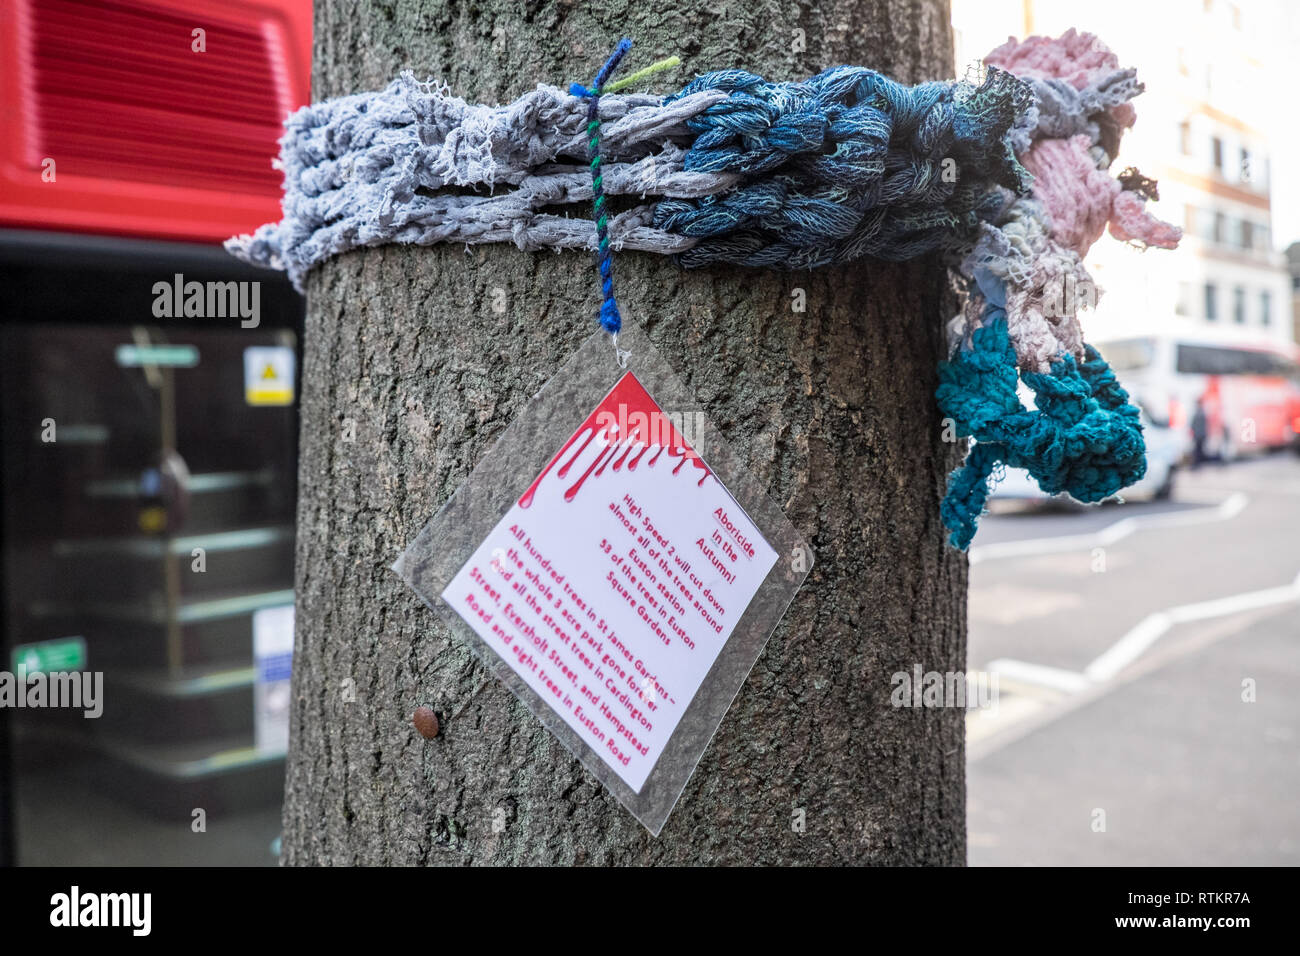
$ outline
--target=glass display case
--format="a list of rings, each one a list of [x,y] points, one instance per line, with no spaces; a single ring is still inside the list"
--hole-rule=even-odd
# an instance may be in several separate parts
[[[20,699],[2,710],[9,766],[5,772],[12,861],[21,864],[150,863],[275,863],[279,828],[292,644],[297,368],[302,300],[276,276],[236,268],[218,248],[9,232],[0,243],[3,465],[4,666]],[[193,315],[230,284],[259,303],[256,327],[240,314]],[[180,281],[180,290],[202,293],[188,316],[159,318],[161,290]]]

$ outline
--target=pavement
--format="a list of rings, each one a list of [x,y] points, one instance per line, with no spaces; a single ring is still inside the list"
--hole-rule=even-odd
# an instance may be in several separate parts
[[[1179,474],[1172,501],[1128,503],[1072,510],[1032,510],[986,516],[971,552],[968,668],[998,687],[995,705],[968,712],[968,859],[971,865],[1300,865],[1300,656],[1300,456],[1280,453]]]
[[[17,863],[22,866],[278,866],[281,813],[279,802],[206,812],[200,827],[190,814],[163,815],[116,797],[99,764],[76,758],[65,747],[33,766],[23,766],[16,775],[15,798],[16,805]]]

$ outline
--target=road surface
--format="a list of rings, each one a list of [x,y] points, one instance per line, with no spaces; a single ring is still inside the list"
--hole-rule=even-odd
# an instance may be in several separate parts
[[[969,669],[997,677],[997,705],[968,713],[968,860],[973,865],[1141,865],[1300,864],[1300,600],[1300,456],[1280,454],[1180,475],[1173,502],[1113,505],[1072,512],[1031,512],[988,516],[971,552]]]

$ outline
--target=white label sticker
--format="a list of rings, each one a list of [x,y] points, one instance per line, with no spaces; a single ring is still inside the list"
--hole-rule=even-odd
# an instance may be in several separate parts
[[[255,672],[254,707],[255,748],[263,754],[282,754],[287,752],[290,721],[290,689],[294,628],[294,608],[292,604],[258,609],[252,617]]]
[[[639,793],[709,670],[776,561],[777,554],[686,437],[689,421],[667,415],[630,371],[622,377],[477,548],[440,595],[490,647],[633,790]]]

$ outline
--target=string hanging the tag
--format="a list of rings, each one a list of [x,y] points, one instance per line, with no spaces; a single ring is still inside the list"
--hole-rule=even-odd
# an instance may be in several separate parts
[[[665,69],[678,65],[681,61],[675,56],[657,62],[616,83],[606,86],[633,43],[629,38],[623,38],[597,74],[590,89],[573,82],[569,92],[588,101],[587,121],[588,155],[593,187],[593,212],[597,237],[597,262],[601,281],[602,301],[599,316],[600,325],[611,334],[619,367],[626,367],[630,351],[618,347],[618,336],[622,322],[613,288],[612,254],[608,232],[608,220],[601,168],[599,101],[602,94],[616,92]]]

